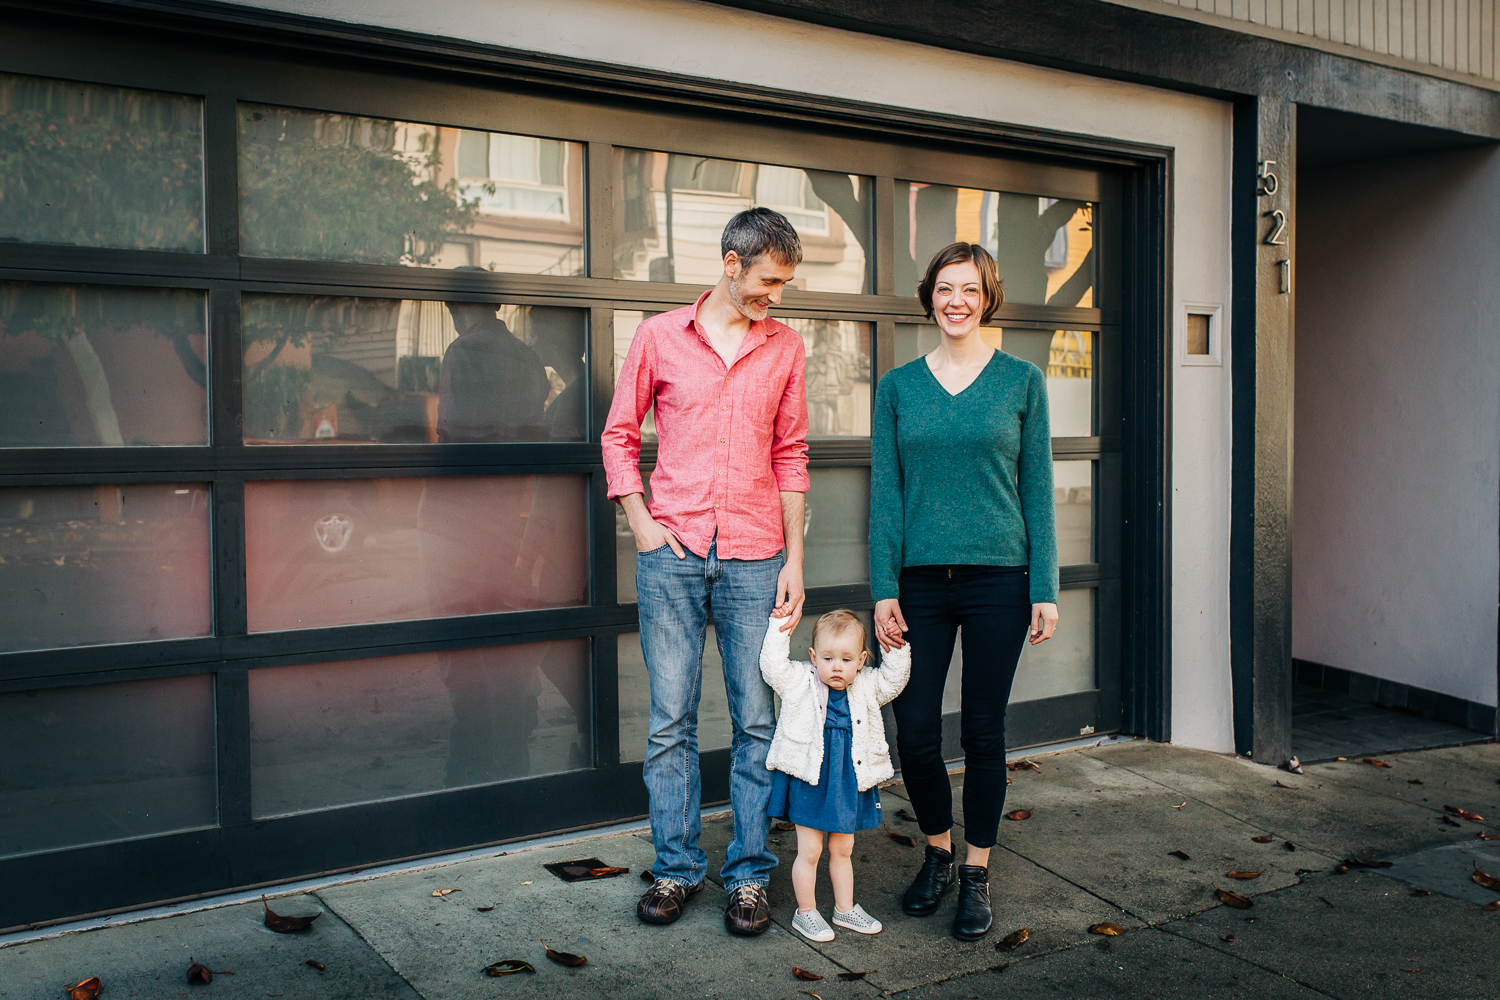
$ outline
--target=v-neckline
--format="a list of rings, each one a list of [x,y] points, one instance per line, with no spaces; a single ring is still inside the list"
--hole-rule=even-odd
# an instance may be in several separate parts
[[[970,382],[957,393],[952,393],[944,386],[930,366],[925,355],[919,359],[923,368],[936,386],[948,400],[956,400],[970,390],[984,375],[999,353],[999,349],[994,349],[990,358]]]

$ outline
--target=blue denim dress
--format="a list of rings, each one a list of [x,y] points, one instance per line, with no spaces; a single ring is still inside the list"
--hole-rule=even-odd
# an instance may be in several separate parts
[[[830,689],[824,729],[824,761],[819,783],[814,785],[780,771],[774,771],[769,815],[812,829],[832,833],[850,833],[879,826],[882,820],[878,789],[873,787],[863,792],[859,791],[852,759],[852,726],[846,691]]]

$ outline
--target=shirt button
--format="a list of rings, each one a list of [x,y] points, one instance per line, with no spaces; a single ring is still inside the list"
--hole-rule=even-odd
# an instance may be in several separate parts
[[[724,474],[723,470],[719,470],[717,474],[721,476],[724,475]]]
[[[724,405],[726,406],[723,406],[723,410],[727,411],[729,409],[728,405]]]
[[[720,506],[721,505],[716,503],[714,506],[716,510],[717,509],[720,507]]]

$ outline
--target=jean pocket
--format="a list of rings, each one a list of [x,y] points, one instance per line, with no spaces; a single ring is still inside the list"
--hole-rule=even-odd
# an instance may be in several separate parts
[[[669,543],[664,543],[661,545],[649,550],[637,550],[637,558],[659,553],[669,548]]]

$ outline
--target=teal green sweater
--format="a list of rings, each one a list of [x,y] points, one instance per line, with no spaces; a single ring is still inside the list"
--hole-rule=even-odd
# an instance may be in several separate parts
[[[1028,566],[1032,603],[1056,603],[1058,574],[1050,432],[1045,377],[1035,365],[998,350],[973,383],[955,397],[941,386],[923,357],[887,373],[879,382],[874,413],[869,554],[871,586],[875,601],[899,597],[899,577],[902,567],[928,565]]]

